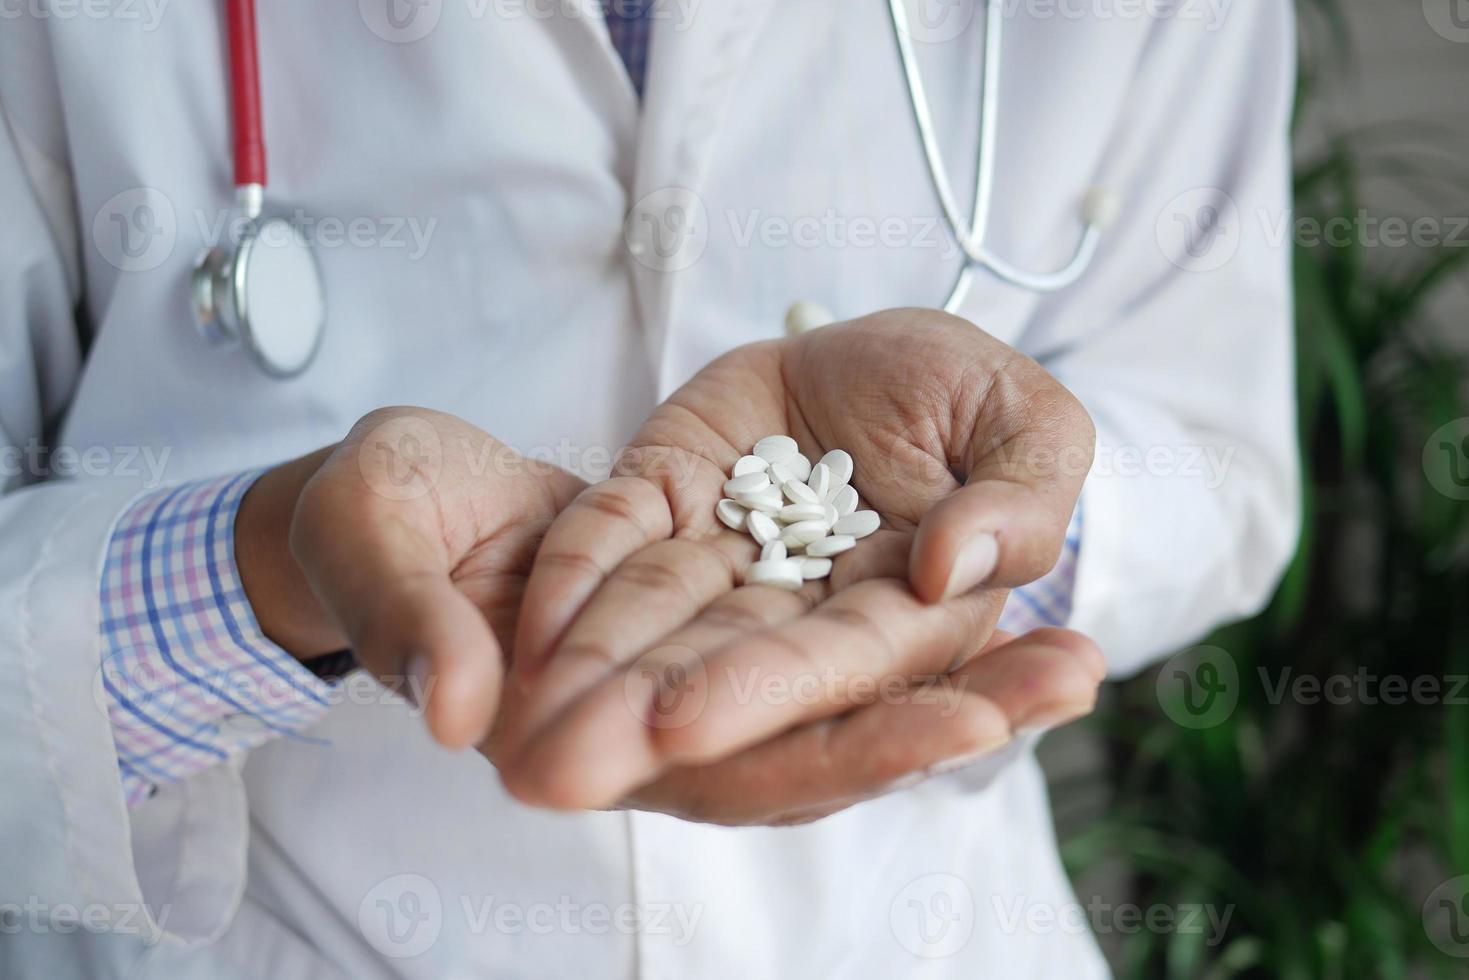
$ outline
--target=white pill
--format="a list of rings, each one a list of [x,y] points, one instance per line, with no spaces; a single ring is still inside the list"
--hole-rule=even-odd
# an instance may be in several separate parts
[[[781,534],[781,539],[789,545],[792,540],[807,545],[824,537],[829,533],[824,520],[801,521],[787,526]]]
[[[852,549],[856,544],[856,538],[846,534],[838,534],[811,542],[806,549],[806,555],[815,558],[830,558]]]
[[[825,578],[830,575],[834,563],[828,558],[812,558],[808,557],[800,559],[802,576],[807,580],[816,580]]]
[[[758,544],[762,546],[780,538],[782,533],[781,528],[772,517],[758,511],[751,511],[748,516],[746,525],[749,532]]]
[[[786,482],[795,478],[793,471],[788,462],[769,464],[768,473],[774,485],[778,487],[783,485]]]
[[[868,510],[854,512],[842,517],[831,529],[834,534],[843,535],[850,535],[854,538],[861,539],[875,532],[880,524],[880,517],[876,512]]]
[[[825,463],[817,463],[807,481],[808,487],[817,495],[818,499],[825,501],[831,496],[832,476],[830,468]]]
[[[758,441],[753,448],[753,454],[766,460],[771,463],[785,462],[798,454],[799,450],[798,444],[791,437],[784,435],[770,435]]]
[[[841,516],[836,507],[831,502],[827,502],[822,505],[824,513],[823,517],[829,527],[834,526]]]
[[[833,494],[831,501],[840,518],[846,516],[856,511],[858,503],[858,494],[853,486],[844,486]]]
[[[806,521],[825,521],[827,505],[819,504],[805,503],[801,504],[791,504],[783,507],[777,516],[783,523],[790,524]]]
[[[772,586],[797,592],[802,586],[802,562],[791,559],[760,561],[752,563],[745,572],[745,583]]]
[[[787,499],[794,504],[806,504],[819,505],[822,501],[812,489],[803,482],[792,479],[782,484],[782,490]]]
[[[785,503],[784,498],[778,487],[769,486],[759,490],[736,494],[734,498],[735,502],[741,506],[751,510],[756,510],[772,516],[776,515]]]
[[[786,546],[778,540],[774,540],[767,543],[763,546],[760,557],[761,561],[774,561],[783,560],[788,557],[788,552]]]
[[[737,498],[739,494],[759,490],[771,485],[770,477],[765,473],[750,473],[731,478],[724,485],[724,492],[727,497]]]
[[[731,529],[738,531],[744,530],[746,525],[746,510],[735,501],[730,499],[722,499],[716,506],[716,514],[719,520]]]
[[[809,459],[802,454],[798,453],[785,463],[794,479],[804,482],[808,480],[813,468]]]
[[[832,476],[832,490],[850,483],[854,470],[854,463],[852,457],[847,452],[838,449],[826,453],[820,460],[818,465],[825,464],[829,469]]]
[[[751,473],[762,473],[766,471],[769,465],[767,461],[757,456],[748,455],[740,458],[735,464],[731,475],[735,477],[745,476]]]

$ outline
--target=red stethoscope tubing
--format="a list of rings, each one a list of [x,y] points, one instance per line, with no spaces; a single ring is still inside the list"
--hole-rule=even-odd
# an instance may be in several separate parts
[[[236,187],[258,185],[262,187],[267,183],[267,162],[263,131],[257,28],[254,0],[227,0],[226,14],[228,23],[231,92],[234,132],[234,162]]]

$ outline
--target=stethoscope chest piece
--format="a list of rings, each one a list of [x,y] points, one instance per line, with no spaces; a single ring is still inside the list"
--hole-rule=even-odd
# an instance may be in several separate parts
[[[324,334],[326,306],[321,274],[311,247],[299,228],[281,217],[251,219],[234,247],[213,247],[196,265],[193,277],[193,300],[198,324],[209,339],[219,344],[239,343],[260,367],[272,377],[291,378],[303,372],[313,360]]]

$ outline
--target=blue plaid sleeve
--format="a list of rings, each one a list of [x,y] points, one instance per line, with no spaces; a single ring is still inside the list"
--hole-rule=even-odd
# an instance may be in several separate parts
[[[242,499],[258,471],[160,489],[139,497],[113,528],[102,572],[99,701],[110,721],[128,805],[140,803],[159,785],[180,781],[279,735],[298,732],[325,713],[331,688],[264,635],[249,605],[234,560],[234,521]]]
[[[1015,634],[1022,634],[1041,627],[1065,625],[1070,617],[1075,586],[1077,564],[1081,548],[1083,521],[1082,507],[1079,503],[1070,522],[1061,556],[1052,571],[1039,580],[1012,591],[1000,618],[999,628]]]

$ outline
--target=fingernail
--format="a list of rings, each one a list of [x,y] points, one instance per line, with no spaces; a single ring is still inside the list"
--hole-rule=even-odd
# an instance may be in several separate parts
[[[1017,730],[1028,734],[1055,729],[1085,716],[1093,710],[1095,704],[1081,704],[1073,703],[1068,705],[1049,706],[1034,712],[1016,723]]]
[[[993,755],[1010,744],[1013,738],[1008,736],[989,745],[969,753],[942,761],[931,766],[927,769],[925,775],[932,777],[944,775],[971,766]]]
[[[991,533],[982,533],[973,537],[962,546],[952,567],[943,595],[945,599],[967,593],[984,583],[994,571],[999,557],[998,539]]]
[[[416,708],[422,709],[428,700],[429,688],[431,681],[431,666],[428,658],[422,655],[415,655],[409,660],[408,683],[406,696],[410,703]]]

